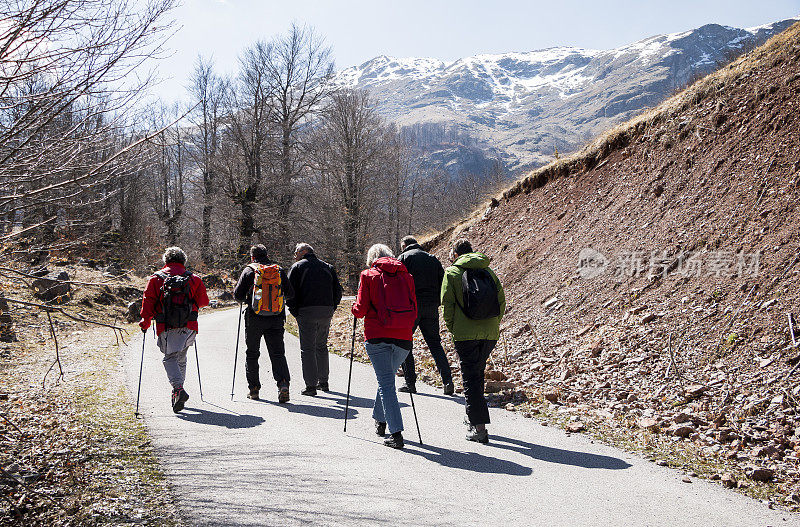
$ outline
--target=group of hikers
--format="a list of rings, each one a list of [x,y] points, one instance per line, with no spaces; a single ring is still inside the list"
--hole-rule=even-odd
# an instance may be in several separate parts
[[[441,376],[445,395],[454,395],[455,389],[451,369],[439,333],[439,305],[460,362],[466,410],[467,440],[488,443],[489,414],[484,389],[486,363],[499,338],[499,325],[505,310],[505,293],[485,254],[475,252],[467,239],[456,240],[450,252],[451,266],[445,269],[436,257],[423,250],[413,236],[403,238],[400,253],[396,258],[389,246],[375,243],[367,252],[366,268],[360,275],[357,295],[351,309],[355,321],[364,318],[364,345],[379,384],[373,410],[376,434],[385,438],[384,445],[403,449],[403,424],[395,383],[396,372],[402,367],[405,383],[399,390],[416,394],[416,367],[413,354],[413,333],[419,328]],[[290,402],[290,374],[285,352],[284,331],[287,310],[297,319],[305,396],[316,396],[318,390],[330,392],[328,338],[332,318],[344,292],[334,267],[317,257],[311,244],[299,243],[294,250],[295,262],[287,272],[268,257],[267,249],[259,244],[250,248],[250,262],[242,271],[232,294],[244,309],[246,357],[245,368],[250,400],[259,400],[261,387],[259,372],[260,342],[265,341],[280,404]],[[164,267],[149,278],[143,297],[139,326],[144,333],[155,319],[157,344],[163,355],[163,364],[172,387],[171,404],[175,414],[181,411],[189,397],[184,387],[188,349],[194,344],[198,328],[198,310],[210,304],[203,280],[186,269],[186,254],[178,247],[168,247],[163,254]]]

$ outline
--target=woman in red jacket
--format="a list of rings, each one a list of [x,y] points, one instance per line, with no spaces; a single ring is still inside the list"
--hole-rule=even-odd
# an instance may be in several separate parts
[[[385,435],[387,427],[391,436],[384,441],[385,445],[399,449],[405,445],[402,436],[403,424],[395,384],[395,373],[412,348],[413,326],[417,316],[417,307],[413,279],[403,264],[395,258],[387,246],[378,243],[369,249],[367,257],[367,269],[361,273],[357,298],[351,310],[355,318],[364,318],[365,347],[374,369],[379,384],[373,411],[377,435]]]

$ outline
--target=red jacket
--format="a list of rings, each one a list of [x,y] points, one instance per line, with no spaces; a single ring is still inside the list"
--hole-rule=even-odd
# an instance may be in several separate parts
[[[152,318],[162,311],[161,292],[163,281],[158,275],[154,274],[149,280],[145,289],[142,302],[140,327],[145,331],[149,328]],[[198,311],[198,309],[209,305],[209,301],[204,283],[198,276],[193,274],[190,280],[190,289],[194,302],[193,311]],[[178,263],[169,263],[161,271],[170,275],[177,275],[187,272],[184,266]],[[187,322],[187,328],[198,332],[198,324],[195,320]],[[157,336],[165,330],[165,324],[156,322]]]
[[[381,273],[386,273],[390,275],[399,275],[410,291],[410,300],[413,306],[414,319],[417,315],[417,305],[413,278],[402,262],[392,257],[382,257],[375,261],[372,267],[361,272],[358,292],[356,300],[352,307],[352,313],[356,318],[365,318],[364,325],[365,340],[380,338],[389,338],[409,341],[413,340],[413,321],[404,329],[394,329],[383,327],[378,313],[385,309],[383,295],[381,289]]]

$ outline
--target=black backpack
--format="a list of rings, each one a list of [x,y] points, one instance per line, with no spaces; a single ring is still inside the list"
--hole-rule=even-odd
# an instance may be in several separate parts
[[[460,306],[465,315],[470,319],[481,320],[497,317],[501,314],[497,286],[491,273],[486,269],[464,269],[462,276],[462,284],[463,306]]]
[[[161,271],[154,273],[164,281],[161,289],[162,311],[155,317],[157,322],[165,324],[167,329],[187,327],[187,322],[197,320],[197,312],[192,309],[194,302],[191,293],[191,273],[187,271],[179,275],[171,275]]]

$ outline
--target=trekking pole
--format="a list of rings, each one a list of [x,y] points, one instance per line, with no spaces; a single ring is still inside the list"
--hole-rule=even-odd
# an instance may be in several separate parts
[[[198,349],[197,348],[196,339],[194,343],[194,344],[196,356],[196,361],[198,377],[200,396],[201,401],[203,401],[203,396],[201,378],[200,374],[199,361]]]
[[[418,434],[419,442],[422,446],[423,443],[418,422],[417,415],[414,402],[413,394],[410,390],[409,393],[411,401],[412,409]]]
[[[140,396],[143,365],[144,357],[145,346],[146,336],[146,331],[142,333],[143,337],[142,352],[140,366],[139,381],[138,379],[137,397],[135,415],[137,417],[139,416],[139,412],[138,412]]]
[[[348,379],[346,400],[346,404],[344,424],[344,432],[346,432],[347,421],[348,417],[349,409],[349,402],[351,383],[352,372],[355,340],[356,332],[357,319],[354,315],[353,320],[353,325],[351,347],[349,370]]]
[[[243,303],[240,303],[240,312],[238,324],[237,329],[237,335],[235,349],[235,354],[233,372],[233,376],[231,392],[231,400],[233,400],[234,394],[235,378],[236,368],[238,357],[238,349],[240,333],[242,315],[243,307]]]

